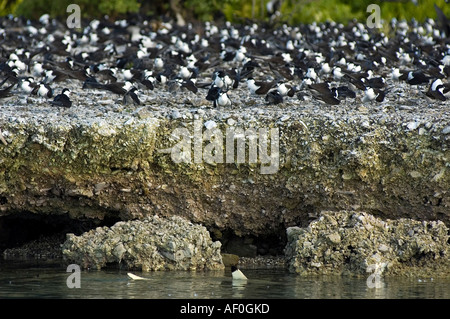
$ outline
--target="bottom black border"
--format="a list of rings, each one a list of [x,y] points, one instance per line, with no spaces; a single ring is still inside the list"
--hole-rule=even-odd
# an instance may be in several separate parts
[[[43,314],[47,317],[74,317],[98,315],[102,318],[124,314],[128,317],[138,314],[142,314],[147,318],[278,318],[285,316],[298,318],[315,317],[333,317],[340,316],[360,318],[367,316],[392,316],[399,315],[403,318],[408,315],[418,316],[422,310],[424,314],[438,314],[439,308],[447,309],[449,299],[315,299],[179,299],[59,299],[2,299],[0,303],[1,308],[4,314],[10,309],[17,315],[29,313],[33,315]]]

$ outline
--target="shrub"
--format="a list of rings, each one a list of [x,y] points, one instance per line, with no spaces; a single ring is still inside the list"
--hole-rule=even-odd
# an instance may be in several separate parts
[[[128,13],[140,12],[146,14],[174,16],[175,10],[179,11],[188,20],[192,18],[202,21],[213,21],[220,11],[227,20],[235,22],[245,19],[253,19],[257,21],[269,21],[265,5],[271,0],[132,0],[102,0],[98,1],[84,0],[63,0],[59,1],[43,0],[2,0],[0,7],[0,14],[5,15],[10,13],[27,18],[37,18],[44,13],[48,13],[54,17],[63,17],[67,15],[66,9],[69,4],[75,3],[80,6],[83,17],[88,18],[96,18],[107,15],[113,18]],[[389,21],[393,18],[410,20],[414,18],[418,21],[423,21],[427,18],[436,18],[434,7],[434,2],[443,10],[446,15],[450,17],[450,6],[443,0],[416,0],[417,5],[410,0],[362,0],[358,1],[348,0],[282,0],[280,10],[281,14],[275,21],[292,24],[331,21],[346,23],[353,19],[364,21],[371,14],[366,12],[368,5],[372,3],[380,5],[382,19]]]
[[[62,0],[58,1],[40,0],[21,0],[17,1],[20,2],[13,13],[18,16],[23,16],[32,19],[38,19],[42,14],[47,13],[54,17],[63,17],[67,16],[67,6],[70,4],[75,3],[80,6],[82,16],[88,18],[101,17],[105,15],[108,15],[112,17],[130,12],[139,12],[140,4],[135,0],[102,0],[98,1],[84,0]]]

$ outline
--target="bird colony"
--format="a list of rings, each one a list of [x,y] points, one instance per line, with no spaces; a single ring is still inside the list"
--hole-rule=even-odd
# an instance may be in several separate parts
[[[57,201],[77,218],[91,211],[101,215],[97,207],[115,207],[131,220],[148,213],[145,207],[166,207],[162,214],[181,214],[208,226],[231,229],[237,233],[258,235],[278,231],[281,225],[297,224],[299,219],[326,207],[345,207],[380,212],[390,217],[448,218],[447,182],[450,123],[448,108],[450,64],[449,23],[440,13],[440,18],[423,22],[388,21],[383,29],[371,29],[359,21],[344,25],[332,22],[293,26],[249,23],[244,25],[206,22],[179,26],[170,21],[141,18],[113,21],[108,19],[83,21],[81,29],[69,29],[65,24],[46,15],[34,22],[11,16],[0,18],[0,87],[2,142],[9,145],[1,162],[10,175],[2,181],[5,199],[1,209],[16,211],[20,209],[49,213],[45,205]],[[228,125],[252,124],[252,119],[280,127],[280,173],[267,177],[271,182],[243,173],[202,175],[204,171],[190,171],[193,184],[179,183],[177,167],[170,159],[149,165],[149,159],[154,160],[155,141],[171,135],[164,127],[171,120],[195,119],[195,115],[208,122],[223,121]],[[194,260],[192,247],[176,235],[149,243],[139,238],[137,247],[120,223],[117,238],[109,229],[98,229],[99,260],[78,260],[95,252],[82,250],[96,233],[68,237],[65,255],[90,267],[100,267],[109,262],[125,262],[134,267],[132,256],[144,245],[150,244],[152,256],[165,257],[160,264],[142,265],[149,269],[179,266],[183,269],[206,267],[202,260]],[[133,175],[138,166],[152,183],[150,196],[131,191],[143,187]],[[161,171],[172,176],[166,188],[159,187],[161,180],[151,179]],[[218,248],[209,242],[205,252],[219,263]],[[49,184],[54,180],[64,181],[66,196]],[[324,265],[330,255],[325,248],[323,258],[311,266]],[[29,141],[44,145],[52,154],[30,146]],[[27,180],[18,168],[30,168],[31,179]],[[301,270],[306,264],[296,258],[292,266]],[[327,239],[334,245],[341,241],[331,233]],[[177,231],[186,230],[185,225],[174,221]],[[144,222],[144,230],[161,221]],[[114,168],[109,175],[101,171],[109,165]],[[81,198],[88,203],[77,210]],[[314,238],[305,238],[317,248]],[[31,130],[21,123],[31,122]],[[148,132],[159,132],[155,139]],[[133,232],[142,225],[135,222]],[[354,252],[344,251],[351,259]],[[70,179],[61,172],[69,171]]]
[[[81,29],[70,29],[61,22],[44,15],[37,22],[10,16],[0,19],[0,36],[2,44],[0,66],[0,96],[3,105],[13,105],[68,108],[73,107],[88,107],[115,108],[119,103],[127,107],[150,106],[167,108],[172,105],[202,108],[283,107],[296,107],[306,103],[326,108],[368,106],[413,99],[420,105],[446,103],[450,89],[447,79],[450,74],[450,46],[448,42],[448,22],[438,7],[439,20],[429,19],[423,23],[392,20],[384,24],[389,24],[388,33],[367,27],[364,23],[354,22],[345,25],[332,22],[297,26],[274,26],[252,23],[241,25],[228,23],[216,24],[209,22],[179,26],[169,21],[154,21],[140,17],[128,20],[84,20]]]

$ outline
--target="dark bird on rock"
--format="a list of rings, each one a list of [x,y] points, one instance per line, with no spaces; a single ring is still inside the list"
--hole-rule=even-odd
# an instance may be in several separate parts
[[[386,90],[374,89],[377,91],[375,91],[377,95],[375,99],[378,102],[383,102],[385,98],[387,93],[388,93],[388,90]]]
[[[362,82],[368,87],[370,87],[376,89],[380,89],[385,87],[386,83],[383,77],[372,77],[374,78],[363,79]]]
[[[214,101],[213,102],[217,100],[221,91],[221,88],[217,86],[212,86],[208,91],[206,98],[206,100],[210,101]]]
[[[12,88],[17,84],[14,83],[4,89],[1,89],[0,92],[0,98],[5,98],[10,96],[11,95],[10,92]]]
[[[83,89],[95,89],[106,90],[120,95],[124,95],[128,91],[126,88],[126,82],[121,82],[105,83],[107,84],[100,83],[93,77],[88,77],[84,83],[83,84]]]
[[[137,88],[136,87],[132,87],[131,89],[124,94],[123,100],[123,104],[129,104],[133,103],[135,105],[140,105],[141,103],[136,93]]]
[[[183,87],[194,93],[197,93],[198,91],[198,89],[195,84],[191,79],[181,80],[181,87]]]
[[[352,84],[357,88],[363,91],[367,90],[366,89],[366,87],[362,79],[369,75],[368,74],[346,73],[343,78],[347,78],[350,82]]]
[[[261,81],[256,81],[252,78],[251,77],[247,79],[247,85],[249,89],[252,94],[262,95],[267,94],[269,90],[273,88],[276,84],[276,81],[265,82]]]
[[[431,78],[420,71],[410,71],[409,73],[408,71],[406,78],[406,82],[411,85],[416,85],[427,84]]]
[[[320,101],[330,105],[336,105],[340,104],[340,100],[337,97],[337,92],[335,89],[334,91],[329,88],[329,84],[326,82],[322,82],[320,83],[314,83],[309,85],[310,90],[311,88],[311,93],[313,97]]]
[[[281,103],[283,103],[283,97],[278,90],[279,89],[273,89],[268,92],[265,98],[265,100],[269,105],[273,105]]]
[[[60,94],[56,95],[53,101],[50,101],[50,104],[54,106],[69,108],[72,106],[72,102],[70,99],[70,93],[69,89],[65,88],[64,88]]]
[[[2,87],[7,81],[12,80],[13,80],[14,83],[13,83],[9,86],[3,89],[0,89],[0,98],[10,97],[10,92],[12,88],[16,85],[16,81],[14,77],[14,79],[10,79],[12,78],[8,76],[0,83],[0,87]]]
[[[88,77],[84,82],[82,88],[85,89],[104,89],[103,84],[97,81],[98,80],[94,77]]]
[[[337,94],[337,96],[339,99],[352,98],[356,98],[356,93],[352,90],[346,86],[340,86],[336,88],[332,88],[333,93]]]
[[[295,68],[290,66],[289,64],[285,64],[284,66],[278,67],[275,66],[270,63],[268,63],[271,70],[277,78],[283,78],[287,80],[293,80],[294,78],[295,72]]]

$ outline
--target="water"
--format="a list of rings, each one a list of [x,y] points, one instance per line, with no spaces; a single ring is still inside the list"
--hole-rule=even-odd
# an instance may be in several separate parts
[[[180,271],[143,273],[134,271],[133,273],[150,280],[133,280],[128,277],[126,270],[115,269],[96,271],[82,270],[79,274],[81,288],[69,288],[66,283],[71,273],[66,272],[66,268],[41,266],[33,267],[7,266],[0,264],[0,298],[13,298],[70,299],[74,298],[93,299],[220,299],[308,299],[312,298],[317,299],[408,299],[412,298],[431,299],[450,299],[450,279],[414,278],[382,278],[382,288],[370,288],[367,284],[367,278],[356,278],[332,276],[304,277],[293,274],[281,269],[241,269],[249,279],[246,283],[237,283],[232,280],[229,271],[182,272]],[[75,279],[69,281],[75,284]]]

